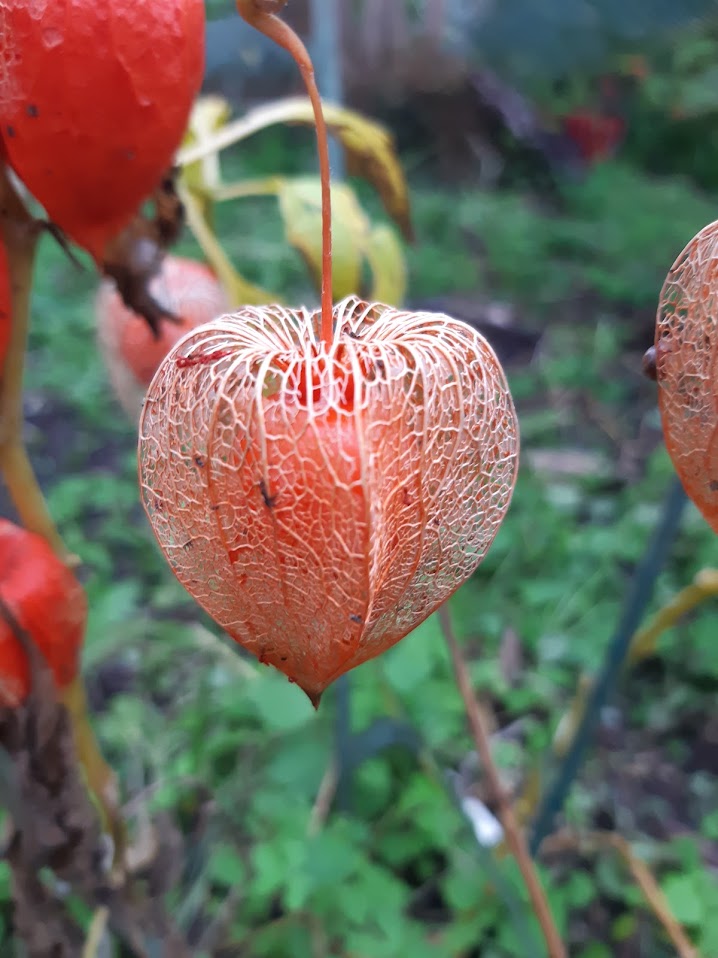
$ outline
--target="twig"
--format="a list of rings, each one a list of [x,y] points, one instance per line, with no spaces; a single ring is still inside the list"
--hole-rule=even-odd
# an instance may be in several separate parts
[[[94,912],[83,949],[82,954],[82,958],[96,958],[98,951],[107,928],[109,913],[108,909],[104,906],[99,908]]]
[[[5,243],[11,290],[11,330],[9,346],[0,375],[0,474],[5,482],[21,523],[27,529],[43,537],[62,562],[73,568],[79,561],[66,547],[53,521],[30,461],[23,440],[23,381],[30,313],[31,288],[37,241],[43,226],[30,215],[12,184],[6,168],[0,162],[0,237]],[[82,677],[78,677],[66,691],[64,702],[69,711],[79,756],[85,770],[88,785],[106,815],[108,826],[116,842],[121,841],[122,827],[115,796],[116,787],[114,774],[105,761],[90,725]]]
[[[680,958],[701,958],[698,950],[688,939],[682,927],[671,912],[669,904],[656,880],[645,862],[635,856],[628,841],[619,835],[609,835],[607,840],[619,853],[623,857],[652,910],[660,922],[677,951]]]
[[[595,852],[601,849],[609,848],[619,853],[628,866],[648,905],[664,929],[677,951],[679,958],[701,958],[700,952],[689,940],[684,930],[671,911],[666,898],[647,864],[635,855],[629,842],[619,834],[608,832],[575,833],[565,830],[547,837],[543,847],[545,854],[550,855],[574,851],[582,853]]]
[[[530,855],[527,845],[493,759],[489,737],[481,707],[472,687],[467,668],[454,633],[448,608],[446,604],[438,611],[445,638],[451,654],[458,686],[464,702],[473,738],[497,806],[498,816],[503,827],[509,849],[517,861],[545,940],[549,958],[566,958],[567,953],[552,916],[549,904]]]
[[[338,757],[334,756],[330,762],[321,781],[314,804],[312,808],[307,827],[307,834],[312,837],[318,833],[328,816],[336,792],[339,779],[339,768]]]

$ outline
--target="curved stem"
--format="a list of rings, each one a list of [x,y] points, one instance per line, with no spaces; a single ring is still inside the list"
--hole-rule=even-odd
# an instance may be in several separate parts
[[[251,25],[290,53],[300,70],[313,108],[316,128],[320,170],[322,209],[322,278],[321,301],[321,338],[328,348],[333,334],[332,305],[331,197],[328,134],[311,58],[304,44],[294,31],[275,14],[285,5],[286,0],[237,0],[237,8],[240,15]]]

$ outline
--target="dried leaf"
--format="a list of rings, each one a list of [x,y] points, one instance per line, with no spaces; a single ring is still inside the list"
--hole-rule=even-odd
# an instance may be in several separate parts
[[[150,283],[159,271],[165,251],[178,237],[184,222],[184,209],[175,186],[174,173],[170,170],[154,195],[155,214],[152,220],[140,214],[117,236],[106,245],[102,267],[102,274],[114,280],[126,306],[145,319],[155,335],[159,336],[159,324],[162,319],[176,321],[176,317],[157,301],[149,290]]]
[[[370,223],[351,188],[341,183],[332,186],[333,254],[333,299],[337,301],[360,292],[363,254],[370,232]],[[321,189],[319,178],[296,178],[280,180],[278,196],[287,241],[301,253],[317,285],[321,284],[322,245],[321,226]]]

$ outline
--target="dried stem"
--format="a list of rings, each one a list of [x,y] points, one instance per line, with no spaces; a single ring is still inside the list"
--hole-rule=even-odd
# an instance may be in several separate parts
[[[469,723],[476,747],[496,803],[499,818],[503,827],[509,849],[517,861],[545,940],[549,958],[566,958],[567,954],[552,916],[549,904],[508,796],[502,784],[498,770],[494,762],[488,733],[480,704],[473,690],[467,668],[454,633],[448,608],[446,604],[438,611],[445,638],[451,654],[458,686],[464,702]]]
[[[320,96],[310,55],[303,43],[293,30],[275,14],[285,6],[286,0],[237,0],[237,10],[247,22],[290,53],[300,70],[313,108],[316,128],[320,170],[322,213],[322,276],[321,299],[321,339],[328,348],[333,335],[332,311],[333,302],[332,285],[331,191],[328,135]]]
[[[636,856],[629,842],[619,834],[611,832],[587,832],[577,833],[566,829],[547,837],[541,849],[547,855],[562,855],[568,852],[577,852],[583,855],[606,849],[613,849],[622,857],[643,894],[647,904],[661,924],[676,950],[678,958],[702,958],[699,950],[692,944],[683,928],[670,910],[670,906],[659,884],[647,864]]]
[[[689,940],[684,930],[671,911],[670,906],[661,888],[646,863],[633,854],[630,844],[619,835],[611,835],[607,840],[624,859],[647,902],[660,922],[681,958],[700,958],[699,951]]]

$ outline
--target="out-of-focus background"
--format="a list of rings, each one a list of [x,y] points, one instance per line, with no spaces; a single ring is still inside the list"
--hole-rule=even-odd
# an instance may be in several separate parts
[[[641,356],[652,341],[657,300],[665,273],[691,236],[715,217],[718,188],[718,11],[709,0],[290,0],[286,15],[313,48],[324,89],[392,128],[410,185],[416,242],[406,246],[409,307],[442,310],[479,326],[504,360],[521,419],[522,463],[513,506],[485,563],[450,605],[475,684],[496,714],[496,754],[528,822],[558,763],[553,737],[582,681],[601,667],[631,580],[660,516],[673,471],[662,444],[654,384],[641,376]],[[57,522],[81,560],[91,611],[85,662],[99,736],[134,808],[166,812],[179,831],[173,909],[201,955],[285,958],[506,958],[529,955],[535,931],[512,863],[488,860],[465,813],[487,797],[477,771],[445,645],[434,618],[379,660],[364,665],[327,694],[318,715],[284,678],[237,654],[176,583],[156,548],[138,504],[134,427],[116,403],[96,348],[93,271],[75,269],[52,242],[43,242],[34,304],[27,393],[28,440]],[[718,955],[718,619],[711,603],[665,634],[651,654],[626,669],[601,715],[595,742],[558,823],[588,835],[617,832],[632,843],[657,879],[670,909],[705,958]],[[676,953],[626,864],[612,846],[566,839],[546,846],[541,866],[563,934],[575,958],[668,958]],[[225,95],[237,115],[270,99],[302,92],[292,61],[241,23],[229,1],[209,0],[206,91]],[[276,203],[259,197],[218,208],[217,233],[242,274],[291,303],[316,299],[300,255],[286,244]],[[273,127],[228,152],[225,167],[238,177],[316,172],[313,136],[308,129]],[[659,579],[650,612],[718,558],[716,538],[691,505]],[[8,872],[0,861],[0,952],[10,953]],[[337,43],[311,17],[333,2],[340,28]],[[356,182],[361,201],[378,222],[385,216],[371,188]],[[179,251],[200,256],[188,233]]]

